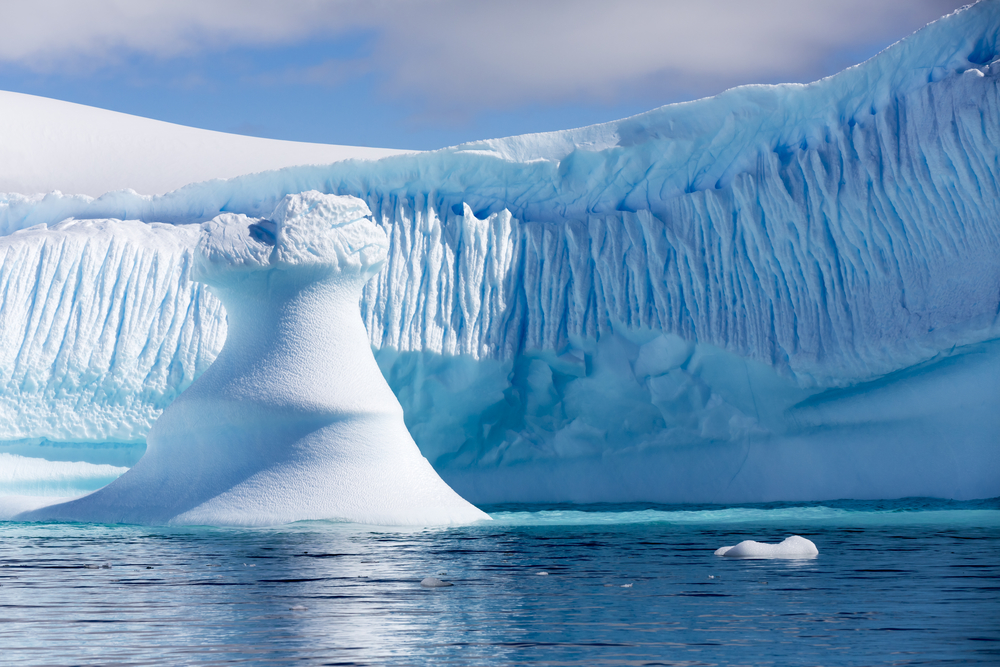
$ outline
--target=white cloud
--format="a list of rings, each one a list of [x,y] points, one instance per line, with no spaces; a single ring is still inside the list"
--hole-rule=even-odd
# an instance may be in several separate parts
[[[258,0],[175,0],[168,2],[36,0],[32,3],[0,2],[0,22],[8,28],[0,45],[0,59],[40,70],[110,66],[139,53],[164,58],[220,51],[235,46],[290,44],[303,39],[333,37],[359,30],[376,31],[373,53],[358,61],[300,63],[298,82],[335,84],[354,73],[379,73],[386,94],[440,110],[465,111],[540,103],[612,100],[625,94],[656,100],[664,86],[683,86],[693,94],[708,94],[738,83],[766,80],[812,80],[848,63],[841,54],[866,54],[909,33],[961,4],[961,0],[534,0],[479,2],[467,0],[296,0],[281,2]]]
[[[767,79],[805,81],[830,73],[823,68],[836,52],[889,44],[959,6],[960,0],[642,0],[607,2],[599,0],[513,0],[501,3],[475,3],[447,0],[436,3],[433,13],[409,2],[405,18],[387,23],[377,56],[395,90],[459,103],[463,97],[494,106],[526,100],[553,101],[586,98],[607,98],[664,80],[711,93],[724,86]]]
[[[166,58],[207,52],[232,46],[269,45],[287,43],[335,27],[336,11],[342,3],[308,0],[281,3],[270,0],[170,0],[154,1],[118,0],[34,0],[30,2],[7,0],[0,2],[0,24],[5,26],[4,40],[0,40],[0,60],[19,63],[38,69],[57,67],[76,62],[102,65],[137,53]]]

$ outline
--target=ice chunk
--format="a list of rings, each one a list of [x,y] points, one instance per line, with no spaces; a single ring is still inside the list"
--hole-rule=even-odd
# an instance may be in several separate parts
[[[734,546],[721,547],[715,551],[715,555],[731,558],[760,559],[785,558],[811,558],[818,555],[818,549],[812,541],[797,535],[788,537],[779,544],[773,544],[763,543],[751,540],[746,540]]]
[[[453,583],[446,582],[434,577],[427,577],[420,582],[420,586],[427,588],[437,588],[453,586]]]
[[[227,309],[230,333],[215,363],[162,414],[150,432],[146,454],[128,473],[106,487],[82,499],[32,512],[21,518],[134,523],[265,525],[309,519],[331,519],[382,524],[449,524],[489,518],[449,489],[421,454],[404,426],[402,411],[374,361],[356,304],[361,287],[382,265],[388,240],[369,218],[367,206],[358,199],[309,192],[287,197],[270,215],[275,231],[273,245],[250,229],[261,222],[237,215],[224,215],[204,225],[197,253],[195,278],[210,284]]]

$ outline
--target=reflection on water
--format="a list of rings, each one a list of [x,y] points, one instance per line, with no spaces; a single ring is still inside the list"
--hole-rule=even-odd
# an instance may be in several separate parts
[[[998,664],[1000,652],[1000,502],[972,504],[913,502],[718,508],[612,507],[490,508],[495,523],[455,529],[395,530],[311,522],[267,530],[182,529],[0,523],[0,662],[7,664],[223,664],[233,661],[267,664],[622,664],[827,664]],[[820,557],[801,561],[733,561],[713,556],[714,548],[749,538],[776,543],[793,532],[815,541]],[[455,584],[430,590],[419,585],[429,575]]]

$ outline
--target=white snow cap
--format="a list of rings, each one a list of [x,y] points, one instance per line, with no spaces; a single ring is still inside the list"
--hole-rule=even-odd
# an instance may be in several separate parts
[[[297,266],[326,267],[341,273],[358,273],[364,281],[377,273],[386,259],[389,245],[385,233],[372,222],[370,209],[363,200],[350,196],[333,196],[314,191],[284,197],[269,218],[252,218],[241,214],[225,213],[204,224],[195,262],[193,278],[215,285],[220,274],[238,270],[250,271],[275,268],[288,269]]]
[[[811,558],[818,555],[818,549],[812,541],[797,535],[792,535],[778,544],[771,544],[758,542],[751,540],[746,540],[734,546],[722,547],[715,551],[715,555],[733,558],[751,558],[756,559],[779,558]]]

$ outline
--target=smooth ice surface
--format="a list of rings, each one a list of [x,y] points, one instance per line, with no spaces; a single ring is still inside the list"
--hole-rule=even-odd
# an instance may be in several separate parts
[[[810,540],[797,535],[786,537],[781,543],[775,544],[764,543],[751,540],[745,540],[734,546],[722,547],[715,551],[715,555],[733,558],[765,559],[770,558],[811,558],[817,556],[819,552],[815,544]]]
[[[39,495],[63,497],[77,495],[98,489],[113,481],[126,472],[129,468],[104,464],[93,464],[85,462],[51,461],[39,458],[31,458],[0,452],[0,495]]]
[[[61,101],[0,90],[0,192],[41,193],[57,191],[98,196],[106,192],[128,188],[143,194],[162,194],[196,181],[224,178],[301,164],[327,164],[348,159],[375,159],[407,151],[274,140],[197,129]]]
[[[361,312],[370,345],[418,446],[447,482],[473,501],[607,501],[722,502],[923,496],[970,498],[1000,496],[1000,404],[1000,1],[987,0],[938,21],[857,67],[809,85],[749,86],[599,126],[489,141],[383,160],[286,169],[187,186],[159,197],[118,191],[103,196],[12,194],[0,198],[0,273],[6,289],[0,314],[1,450],[38,458],[49,443],[75,443],[88,463],[109,441],[138,452],[158,414],[213,361],[226,339],[226,308],[189,278],[193,260],[184,234],[221,214],[265,219],[286,195],[312,189],[363,199],[388,239],[387,261],[362,293]]]
[[[225,306],[229,323],[227,342],[212,366],[166,409],[151,429],[146,453],[135,467],[106,487],[84,498],[19,516],[23,519],[55,519],[107,523],[162,523],[216,525],[264,525],[323,519],[395,525],[462,523],[489,518],[450,490],[420,453],[404,426],[402,410],[375,365],[356,304],[361,287],[384,263],[387,242],[384,233],[370,220],[368,207],[359,199],[308,192],[286,197],[266,220],[226,213],[203,226],[195,255],[194,278],[210,285]]]

